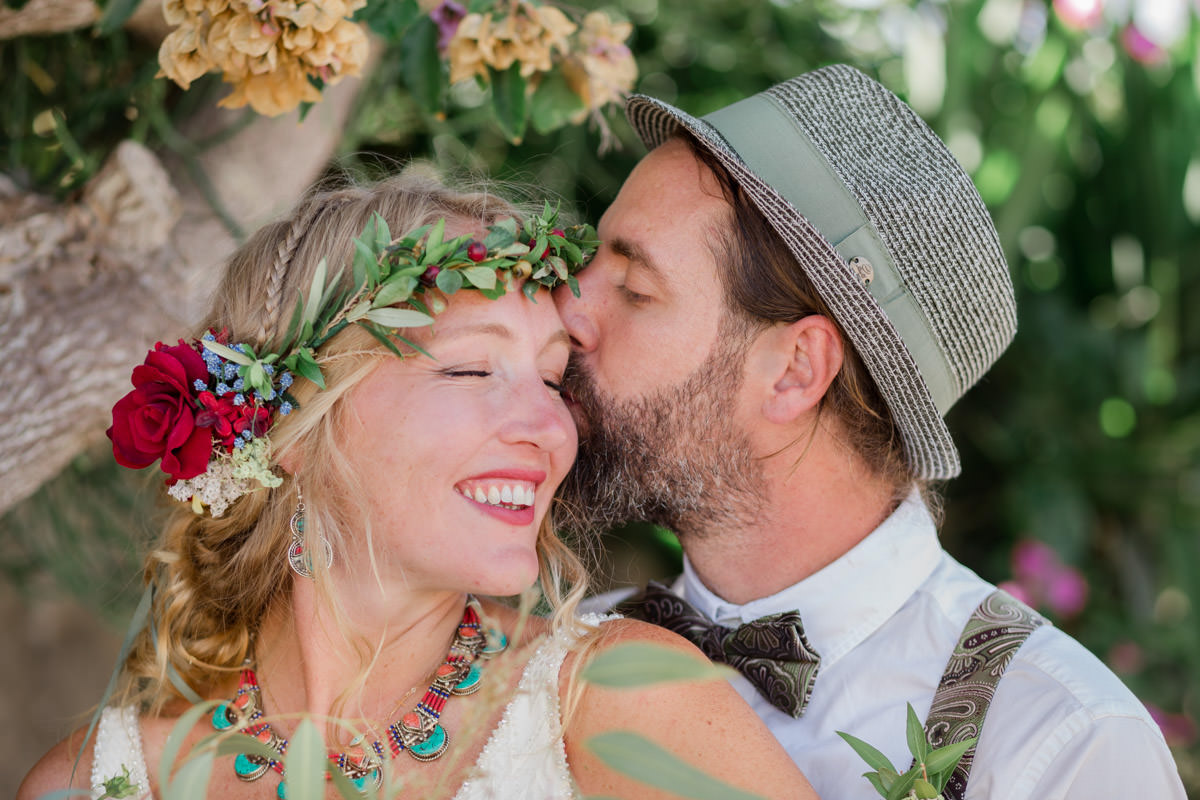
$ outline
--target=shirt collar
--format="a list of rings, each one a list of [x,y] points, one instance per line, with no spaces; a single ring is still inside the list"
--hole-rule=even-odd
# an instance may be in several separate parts
[[[821,570],[798,583],[775,594],[739,605],[726,602],[702,584],[685,555],[684,572],[673,588],[712,621],[731,627],[782,611],[797,610],[802,618],[806,636],[827,666],[849,652],[889,619],[933,572],[942,555],[935,524],[916,487],[883,523],[852,549]]]

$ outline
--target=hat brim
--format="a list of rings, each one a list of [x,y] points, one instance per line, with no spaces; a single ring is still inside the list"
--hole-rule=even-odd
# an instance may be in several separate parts
[[[914,477],[923,481],[953,478],[961,471],[960,459],[949,430],[913,358],[896,329],[872,295],[825,238],[772,186],[748,167],[714,126],[663,102],[644,95],[631,95],[626,104],[626,118],[648,148],[655,149],[683,127],[720,161],[788,247],[858,352],[889,408],[903,441],[905,457]]]

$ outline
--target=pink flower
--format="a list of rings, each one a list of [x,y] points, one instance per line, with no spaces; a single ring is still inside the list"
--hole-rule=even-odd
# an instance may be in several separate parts
[[[1185,714],[1168,712],[1150,703],[1144,703],[1152,718],[1159,726],[1168,745],[1172,747],[1191,747],[1197,737],[1197,727],[1194,721]]]
[[[1129,25],[1121,32],[1121,43],[1130,56],[1141,64],[1152,65],[1162,62],[1166,55],[1165,51],[1139,31],[1135,26]]]
[[[1012,568],[1014,579],[1000,586],[1027,605],[1047,609],[1059,617],[1070,618],[1079,614],[1086,606],[1089,590],[1087,580],[1079,570],[1063,563],[1054,550],[1042,542],[1027,539],[1017,542],[1012,554]]]

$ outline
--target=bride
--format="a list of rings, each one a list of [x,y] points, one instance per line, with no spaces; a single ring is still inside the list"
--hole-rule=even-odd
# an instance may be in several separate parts
[[[587,658],[627,642],[655,643],[700,661],[699,651],[665,630],[628,620],[576,619],[576,606],[587,585],[583,569],[548,523],[553,495],[576,455],[576,433],[559,386],[570,345],[547,291],[584,264],[590,229],[559,227],[554,213],[528,214],[487,193],[457,193],[412,170],[374,187],[312,192],[286,220],[264,227],[231,258],[199,338],[157,347],[133,373],[134,390],[116,405],[110,434],[118,462],[139,469],[159,460],[177,504],[147,560],[146,577],[154,595],[149,618],[124,664],[121,687],[87,744],[82,729],[55,746],[28,774],[17,796],[24,800],[73,786],[104,796],[167,797],[159,760],[201,746],[215,733],[248,735],[257,741],[213,762],[207,796],[247,798],[285,797],[304,767],[287,756],[313,742],[304,719],[316,721],[328,751],[326,796],[350,785],[386,796],[477,798],[671,797],[614,769],[584,745],[595,734],[621,730],[653,740],[719,781],[769,797],[815,797],[807,782],[754,714],[724,680],[608,689],[578,678]],[[552,615],[535,618],[487,597],[521,594],[539,581]],[[180,748],[168,735],[197,700],[210,702]]]

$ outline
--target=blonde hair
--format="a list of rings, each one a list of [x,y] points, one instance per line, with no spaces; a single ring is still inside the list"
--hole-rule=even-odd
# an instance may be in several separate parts
[[[172,672],[203,697],[221,690],[250,654],[253,638],[268,610],[290,604],[290,574],[286,554],[291,535],[288,524],[301,489],[306,507],[305,537],[308,553],[323,534],[337,554],[343,552],[342,531],[361,533],[366,517],[345,456],[337,446],[349,407],[343,400],[389,352],[358,326],[349,326],[317,351],[327,387],[324,391],[299,376],[290,391],[299,403],[296,411],[275,421],[270,434],[274,455],[309,454],[299,475],[286,475],[278,489],[255,491],[237,500],[220,518],[196,514],[184,505],[172,510],[157,545],[147,557],[143,578],[155,590],[150,626],[139,635],[126,661],[118,702],[139,703],[152,714],[184,696],[172,683]],[[480,229],[505,217],[521,217],[521,209],[485,190],[462,192],[448,188],[428,168],[411,168],[376,185],[313,189],[284,220],[264,226],[230,258],[200,331],[227,331],[230,341],[250,343],[258,353],[273,351],[286,334],[297,298],[308,289],[318,262],[325,257],[331,276],[352,257],[354,240],[377,211],[396,235],[443,218],[465,222]],[[569,623],[586,589],[586,572],[578,557],[558,538],[548,517],[540,528],[537,541],[541,589],[554,613],[553,626],[556,631]],[[312,566],[317,587],[328,595],[324,560],[317,557]],[[361,648],[364,680],[371,652]],[[351,279],[347,268],[340,278],[347,288]]]

